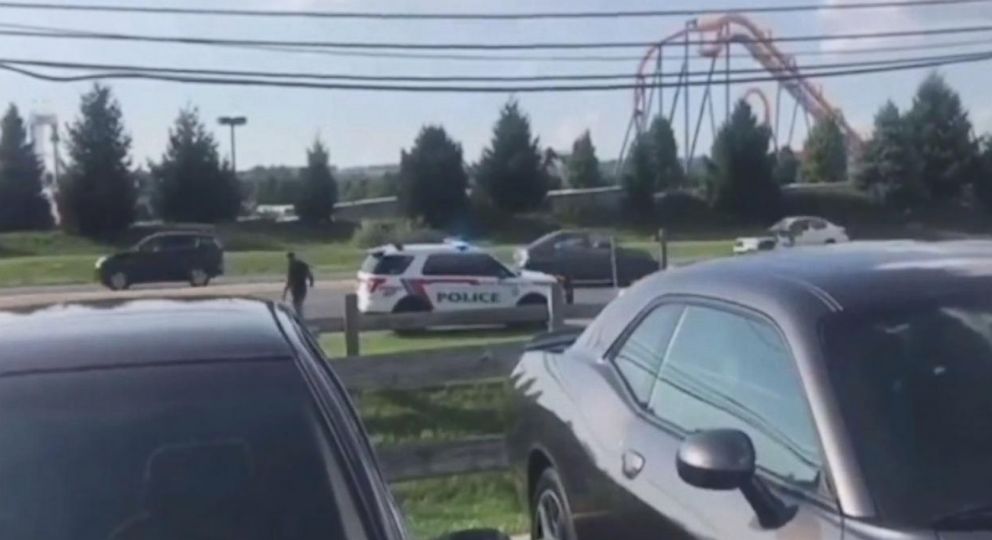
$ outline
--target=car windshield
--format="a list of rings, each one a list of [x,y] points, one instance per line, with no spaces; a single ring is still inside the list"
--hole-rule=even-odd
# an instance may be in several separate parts
[[[306,389],[291,360],[284,361],[94,370],[0,377],[0,538],[7,540],[122,540],[136,538],[240,538],[345,538],[352,538],[355,517],[340,472]]]
[[[940,516],[992,501],[992,379],[992,294],[932,299],[863,312],[837,314],[825,323],[823,332],[830,374],[869,488],[885,520],[910,526],[929,526]]]

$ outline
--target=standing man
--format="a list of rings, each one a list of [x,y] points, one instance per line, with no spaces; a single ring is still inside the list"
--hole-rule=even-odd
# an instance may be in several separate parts
[[[314,279],[308,264],[296,258],[293,252],[287,253],[288,265],[287,281],[282,298],[284,302],[288,293],[292,294],[292,304],[297,315],[302,321],[304,318],[304,304],[308,290],[314,286]]]

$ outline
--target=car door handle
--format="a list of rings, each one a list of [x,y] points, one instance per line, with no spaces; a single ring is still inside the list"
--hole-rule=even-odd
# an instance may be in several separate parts
[[[640,474],[644,467],[645,463],[644,457],[639,453],[632,450],[626,450],[622,456],[622,471],[625,477],[629,479],[633,479]]]

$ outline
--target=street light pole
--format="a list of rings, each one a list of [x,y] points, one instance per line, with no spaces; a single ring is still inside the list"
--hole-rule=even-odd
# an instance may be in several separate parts
[[[225,125],[230,127],[231,148],[231,161],[232,171],[236,174],[237,170],[236,161],[236,128],[247,124],[247,119],[243,116],[223,116],[218,119],[218,123],[221,125]]]

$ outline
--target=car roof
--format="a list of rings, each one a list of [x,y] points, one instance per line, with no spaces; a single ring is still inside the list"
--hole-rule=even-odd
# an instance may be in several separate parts
[[[992,242],[981,240],[946,242],[872,241],[776,250],[759,254],[719,259],[656,274],[641,281],[607,308],[611,313],[604,312],[595,323],[599,328],[591,336],[600,348],[618,335],[634,315],[663,295],[687,295],[712,298],[758,310],[775,318],[815,322],[828,313],[859,310],[916,300],[936,295],[992,291]]]
[[[472,245],[465,242],[455,241],[440,243],[398,244],[388,244],[371,249],[368,253],[371,255],[400,255],[404,254],[413,255],[436,254],[451,253],[455,254],[466,253],[478,253],[482,252]]]
[[[291,357],[292,351],[277,322],[274,305],[260,300],[229,298],[201,299],[143,299],[123,301],[62,304],[0,312],[0,375],[21,372],[54,371],[102,367]]]
[[[696,277],[700,282],[725,281],[743,288],[754,282],[757,275],[765,275],[800,284],[837,310],[852,309],[868,304],[960,289],[979,285],[976,281],[984,282],[992,279],[992,242],[982,240],[943,242],[897,241],[866,241],[824,246],[784,249],[760,255],[724,259],[701,264],[686,269],[687,277]]]
[[[171,231],[155,233],[145,237],[142,241],[153,239],[172,237],[181,237],[194,236],[215,238],[216,236],[214,233],[207,231],[189,230],[191,231]]]

